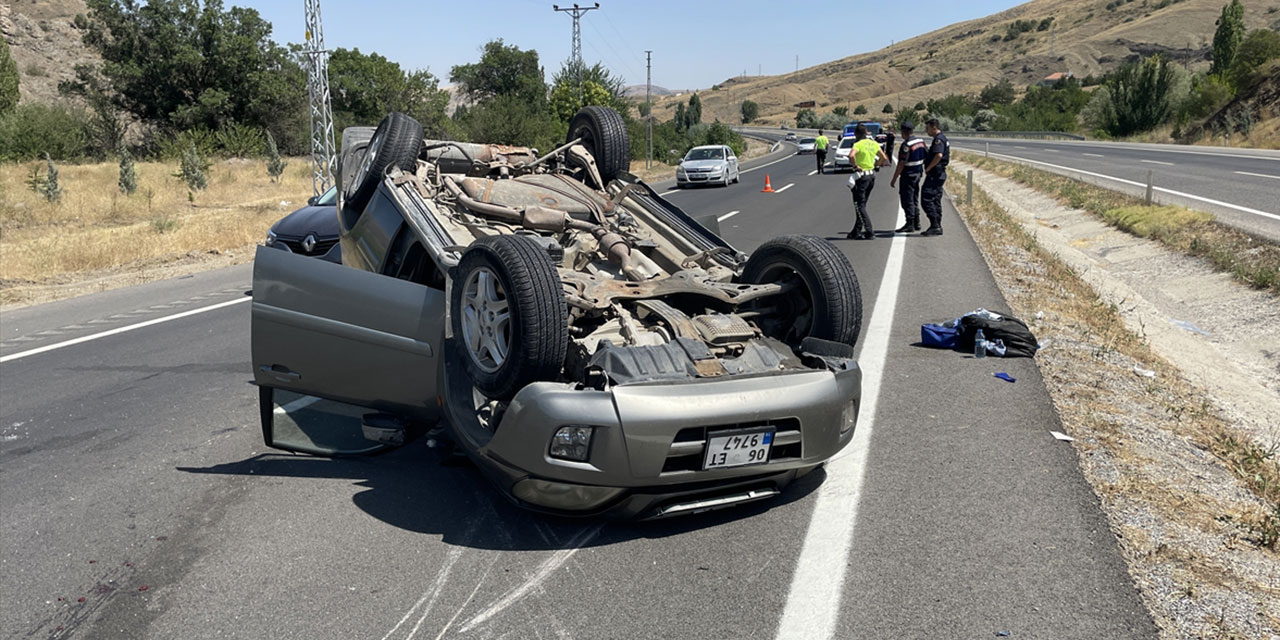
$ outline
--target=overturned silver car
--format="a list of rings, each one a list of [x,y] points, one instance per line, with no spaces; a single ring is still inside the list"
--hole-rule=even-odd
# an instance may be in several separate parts
[[[377,127],[344,130],[340,174],[341,265],[265,248],[256,253],[251,344],[265,440],[272,447],[321,455],[369,454],[397,446],[425,433],[455,442],[507,497],[528,508],[560,514],[660,517],[744,503],[776,495],[791,481],[826,462],[851,440],[859,412],[861,373],[852,356],[862,317],[859,283],[844,255],[824,239],[791,235],[767,242],[749,257],[716,236],[714,218],[695,220],[628,173],[630,146],[621,116],[605,107],[586,107],[572,119],[567,143],[543,155],[530,148],[423,139],[421,125],[404,114],[392,113]]]

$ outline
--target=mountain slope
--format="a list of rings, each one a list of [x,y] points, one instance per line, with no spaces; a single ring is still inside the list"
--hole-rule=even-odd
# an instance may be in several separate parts
[[[955,24],[875,51],[849,57],[782,75],[737,79],[700,92],[705,120],[737,121],[740,103],[748,98],[760,104],[762,122],[773,124],[792,122],[799,102],[816,99],[818,111],[863,104],[874,117],[886,103],[904,106],[950,93],[972,93],[1000,78],[1009,78],[1019,89],[1039,81],[1050,73],[1069,71],[1079,77],[1102,73],[1133,57],[1160,53],[1194,68],[1207,65],[1215,23],[1225,0],[1034,0],[988,17]],[[1247,28],[1264,27],[1276,18],[1280,0],[1245,0]],[[1008,38],[1011,22],[1035,21],[1031,29]],[[659,99],[658,107],[674,108],[676,96]],[[1037,30],[1048,17],[1053,19],[1043,30]]]
[[[20,95],[23,102],[50,102],[58,98],[57,86],[60,81],[74,78],[74,65],[97,62],[97,56],[82,44],[80,31],[73,26],[72,22],[76,14],[85,13],[87,9],[85,0],[6,0],[0,3],[0,33],[10,45],[11,54],[18,66]]]

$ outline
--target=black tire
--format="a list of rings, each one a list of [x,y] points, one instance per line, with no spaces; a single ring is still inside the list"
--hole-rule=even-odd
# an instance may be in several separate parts
[[[360,165],[349,184],[344,186],[342,209],[360,212],[365,208],[389,168],[394,166],[406,171],[414,171],[423,139],[423,130],[421,124],[411,117],[400,112],[392,112],[383,119],[374,132]]]
[[[567,307],[561,282],[555,266],[545,251],[527,237],[503,235],[482,238],[474,242],[463,255],[456,268],[450,303],[452,331],[468,375],[477,389],[491,398],[508,399],[530,382],[557,379],[565,361],[569,339]],[[473,318],[487,313],[466,290],[474,277],[479,281],[481,270],[497,278],[509,317],[505,324],[492,326],[490,334]],[[497,347],[505,343],[505,356],[498,362],[491,348],[474,346],[470,336],[477,336],[480,341],[487,334]]]
[[[581,138],[583,144],[593,156],[602,179],[606,184],[615,179],[621,172],[630,171],[630,145],[628,132],[625,123],[620,115],[611,108],[599,106],[585,106],[571,120],[566,141]]]
[[[859,336],[862,314],[862,299],[857,277],[847,259],[834,245],[824,239],[809,235],[793,235],[776,238],[761,245],[750,257],[740,278],[744,282],[754,284],[770,283],[795,276],[805,285],[782,296],[770,298],[764,304],[780,307],[775,335],[789,344],[798,345],[806,336],[855,345]]]

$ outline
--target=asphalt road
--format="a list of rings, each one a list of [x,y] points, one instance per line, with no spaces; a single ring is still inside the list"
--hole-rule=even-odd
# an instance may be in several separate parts
[[[1061,429],[1033,361],[974,358],[916,347],[921,323],[1005,305],[971,237],[948,208],[943,237],[845,241],[853,219],[845,175],[812,175],[812,156],[757,160],[738,186],[678,191],[668,197],[693,214],[718,216],[724,237],[746,251],[781,233],[811,233],[832,238],[849,257],[861,281],[865,310],[859,357],[867,371],[863,398],[875,398],[846,454],[769,503],[655,523],[581,522],[542,518],[511,507],[469,466],[440,466],[420,442],[375,458],[330,460],[268,452],[262,445],[249,361],[248,266],[5,313],[0,321],[0,634],[6,637],[157,638],[990,638],[1147,638],[1156,636],[1072,448],[1048,433]],[[870,201],[878,228],[898,225],[896,199],[883,176]],[[34,350],[97,334],[104,336],[40,352]],[[767,173],[777,194],[760,194]],[[1011,373],[1014,385],[992,377],[997,370]]]
[[[1237,150],[1169,145],[1093,142],[985,139],[952,137],[953,148],[981,153],[989,152],[993,157],[1024,162],[1036,167],[1142,197],[1145,192],[1149,171],[1152,179],[1153,199],[1162,203],[1178,204],[1215,214],[1223,223],[1280,243],[1280,151]]]

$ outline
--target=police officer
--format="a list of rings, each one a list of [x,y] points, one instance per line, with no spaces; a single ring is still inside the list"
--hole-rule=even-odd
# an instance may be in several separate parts
[[[867,201],[874,186],[876,169],[880,166],[888,163],[888,158],[878,143],[868,137],[866,125],[858,124],[855,129],[855,142],[850,152],[851,165],[856,173],[849,179],[857,217],[854,227],[846,236],[850,239],[874,239],[874,230],[867,209]]]
[[[823,131],[819,129],[817,138],[815,140],[815,156],[817,159],[817,172],[820,174],[824,173],[824,168],[829,142],[828,138],[824,135]]]
[[[925,170],[925,177],[922,189],[922,198],[921,205],[930,221],[930,226],[920,235],[925,236],[943,236],[942,222],[942,207],[941,203],[946,175],[946,168],[949,163],[949,142],[942,132],[936,119],[931,119],[926,122],[926,131],[933,139],[929,149],[928,160]]]
[[[920,230],[920,220],[919,201],[920,197],[919,182],[923,174],[927,151],[925,142],[913,134],[913,123],[904,121],[900,128],[903,140],[899,152],[895,172],[890,184],[892,189],[900,178],[902,180],[899,189],[900,203],[906,218],[905,225],[895,230],[895,233],[907,233]]]

